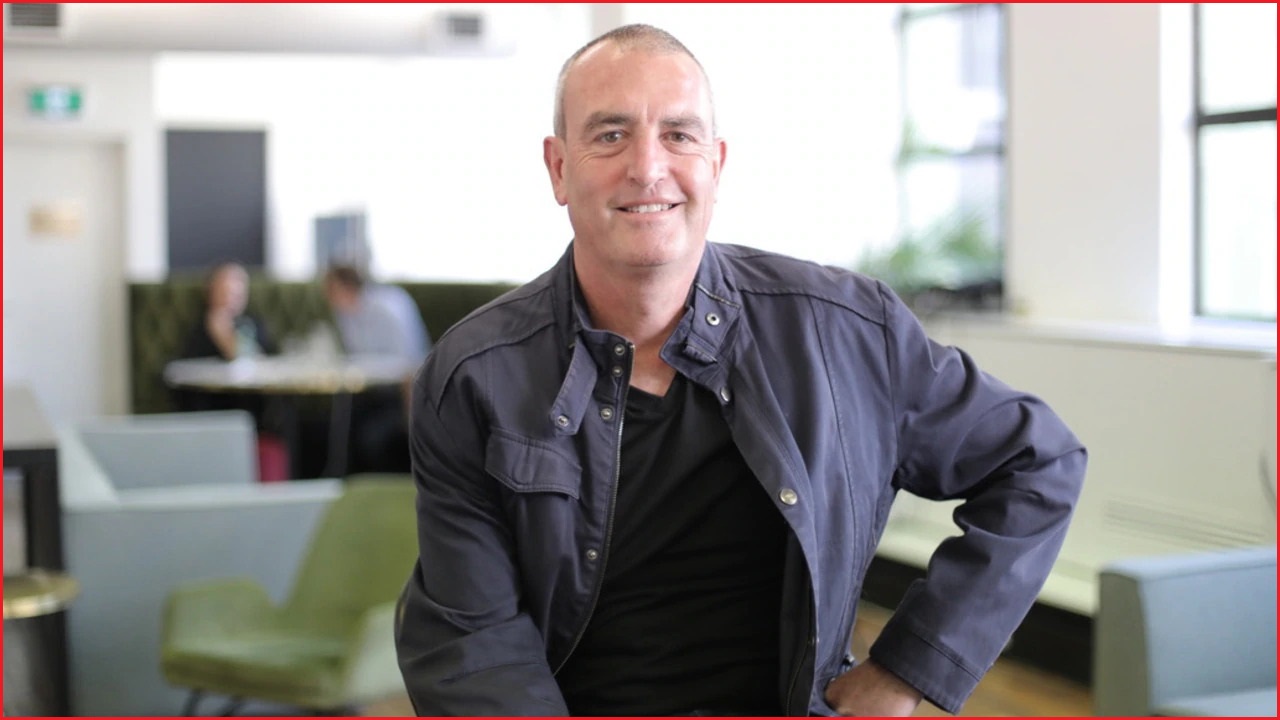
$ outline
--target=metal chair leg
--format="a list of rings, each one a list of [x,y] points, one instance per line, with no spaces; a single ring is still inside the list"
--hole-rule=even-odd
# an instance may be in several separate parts
[[[357,706],[348,704],[339,706],[334,708],[314,709],[313,714],[317,716],[354,717],[361,715]]]
[[[196,708],[203,694],[203,692],[199,690],[192,690],[185,704],[181,714],[184,716],[194,716]]]

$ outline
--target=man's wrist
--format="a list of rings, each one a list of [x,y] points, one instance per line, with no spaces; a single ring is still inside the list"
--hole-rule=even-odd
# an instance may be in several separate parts
[[[923,698],[922,692],[876,662],[868,660],[832,680],[825,693],[828,704],[841,715],[874,716],[904,716],[912,713]]]

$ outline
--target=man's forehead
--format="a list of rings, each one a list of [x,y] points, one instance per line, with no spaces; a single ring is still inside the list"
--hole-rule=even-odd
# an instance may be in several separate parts
[[[681,85],[680,91],[669,96],[684,105],[676,114],[683,118],[706,115],[703,122],[709,122],[710,96],[705,77],[697,63],[687,54],[671,51],[625,48],[609,45],[594,47],[582,56],[570,70],[566,80],[565,104],[567,112],[585,120],[584,115],[597,118],[602,114],[626,114],[626,107],[607,107],[611,102],[618,102],[631,88],[622,86],[619,75],[633,72],[652,62],[667,64],[667,68],[652,73],[644,72],[646,80],[659,79],[663,82]],[[621,90],[612,94],[611,90]]]
[[[610,84],[613,74],[654,64],[665,65],[662,77],[680,78],[694,81],[700,86],[706,86],[706,79],[696,61],[686,53],[656,48],[627,47],[606,43],[589,49],[569,68],[565,85],[570,86],[590,81]],[[677,70],[678,74],[672,75],[671,70]]]

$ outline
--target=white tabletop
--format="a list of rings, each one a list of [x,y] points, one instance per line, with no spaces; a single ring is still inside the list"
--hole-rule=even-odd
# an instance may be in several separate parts
[[[167,364],[163,376],[169,386],[219,392],[241,392],[319,394],[330,394],[361,391],[371,387],[398,384],[404,381],[416,371],[418,364],[397,356],[376,356],[322,357],[298,355],[247,357],[228,361],[217,358],[178,359]]]

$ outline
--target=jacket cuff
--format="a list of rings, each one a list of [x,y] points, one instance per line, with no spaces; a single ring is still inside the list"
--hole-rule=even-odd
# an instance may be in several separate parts
[[[896,614],[887,624],[869,650],[869,658],[922,693],[925,699],[949,713],[956,714],[971,694],[984,673],[967,666],[954,652],[935,646],[908,627]]]

